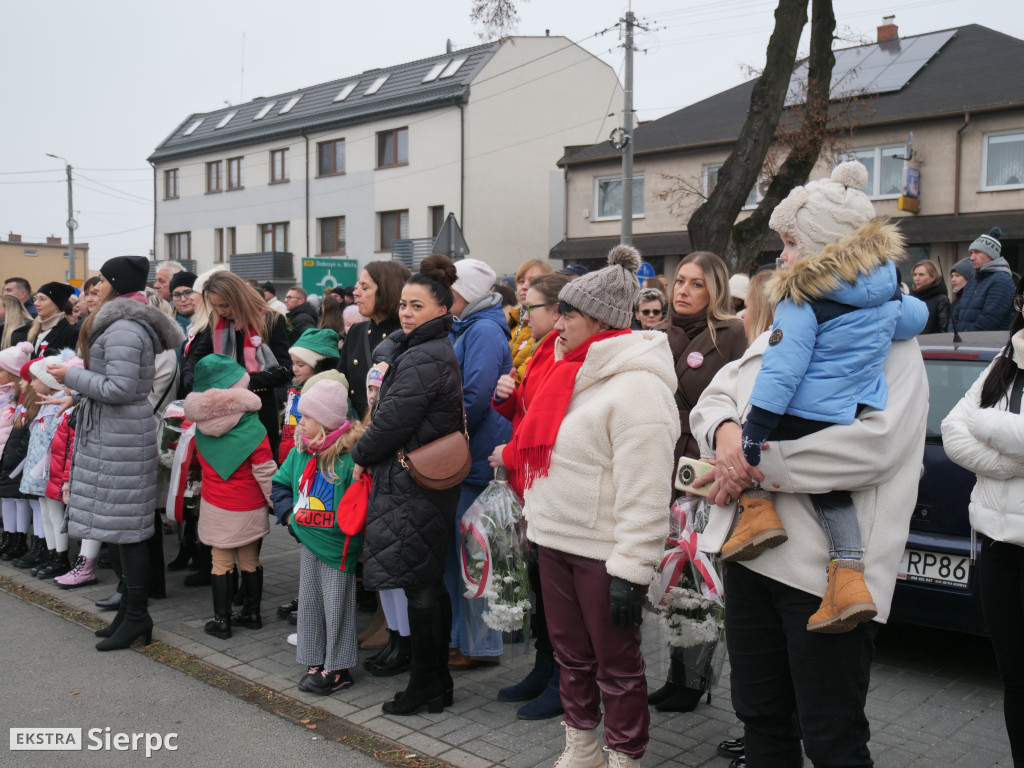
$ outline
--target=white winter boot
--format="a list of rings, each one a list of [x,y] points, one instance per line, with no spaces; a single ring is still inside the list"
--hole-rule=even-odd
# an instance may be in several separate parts
[[[604,750],[607,754],[607,762],[608,768],[639,768],[640,763],[639,760],[631,758],[623,753],[617,752],[605,746]]]
[[[553,768],[605,768],[606,764],[602,751],[598,730],[579,730],[567,725],[563,720],[562,724],[566,729],[566,746]]]

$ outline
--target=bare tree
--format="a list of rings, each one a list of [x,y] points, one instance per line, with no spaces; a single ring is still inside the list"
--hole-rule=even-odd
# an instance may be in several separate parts
[[[477,34],[482,39],[500,39],[510,36],[518,29],[519,17],[517,9],[517,0],[472,0],[470,17],[473,22],[481,25],[484,31]],[[526,2],[529,0],[520,0]]]

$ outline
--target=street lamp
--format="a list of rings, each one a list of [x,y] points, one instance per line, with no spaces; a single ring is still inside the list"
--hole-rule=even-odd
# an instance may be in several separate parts
[[[65,158],[46,152],[46,156],[63,161],[66,166],[68,198],[68,216],[66,224],[68,229],[69,251],[69,261],[68,278],[69,282],[75,280],[75,253],[74,232],[78,225],[73,215],[72,180],[72,167]]]

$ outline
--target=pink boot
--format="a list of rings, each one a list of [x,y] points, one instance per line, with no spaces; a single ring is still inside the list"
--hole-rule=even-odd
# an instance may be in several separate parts
[[[97,583],[96,572],[97,558],[89,558],[79,555],[72,569],[67,573],[54,579],[55,582],[63,589],[70,589],[78,587],[91,585]]]

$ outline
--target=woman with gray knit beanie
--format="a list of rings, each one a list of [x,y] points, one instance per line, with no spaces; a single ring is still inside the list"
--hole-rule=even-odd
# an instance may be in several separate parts
[[[676,380],[667,335],[654,330],[631,332],[629,328],[639,287],[636,277],[641,255],[629,246],[617,246],[609,255],[609,266],[571,282],[560,290],[555,360],[506,450],[502,452],[523,475],[528,537],[538,548],[547,622],[560,674],[560,694],[565,711],[566,745],[557,767],[598,768],[605,765],[597,729],[604,706],[604,739],[612,768],[635,765],[647,747],[649,720],[644,662],[640,650],[641,605],[661,555],[667,529],[672,453],[679,431],[674,395]]]

